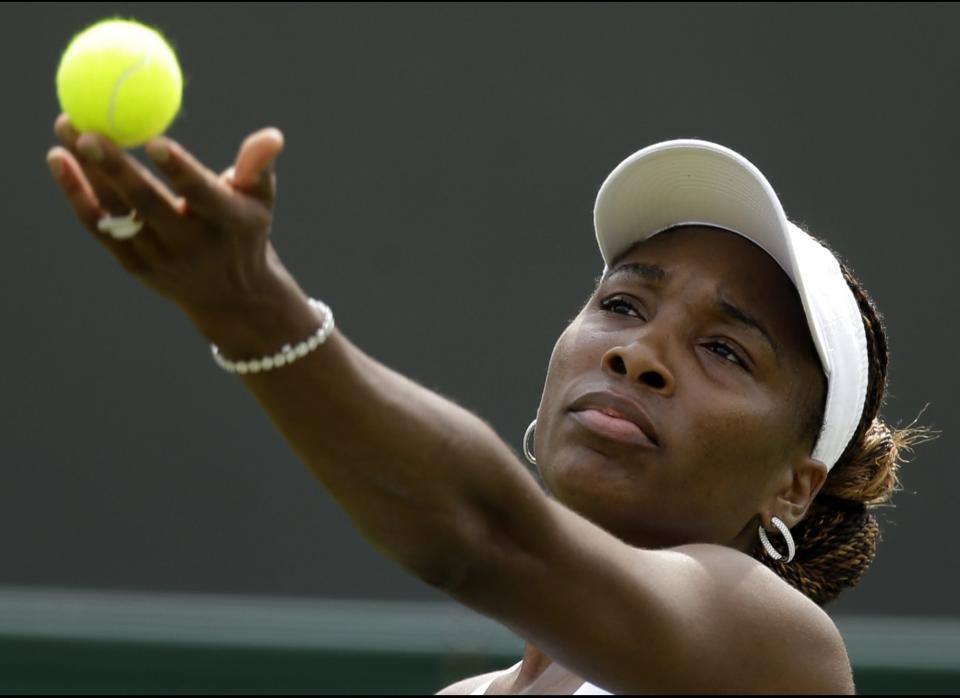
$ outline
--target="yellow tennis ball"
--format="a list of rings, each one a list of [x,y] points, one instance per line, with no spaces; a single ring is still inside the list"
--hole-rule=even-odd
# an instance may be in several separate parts
[[[75,36],[66,49],[61,59],[56,77],[57,92],[61,107],[78,132],[92,131],[102,134],[123,148],[138,146],[167,129],[179,110],[182,96],[182,75],[175,53],[159,32],[135,21],[110,19],[96,23]]]

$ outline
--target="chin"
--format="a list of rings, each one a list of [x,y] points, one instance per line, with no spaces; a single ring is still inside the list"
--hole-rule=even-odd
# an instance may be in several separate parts
[[[541,472],[545,480],[568,491],[604,491],[614,499],[621,498],[635,488],[649,488],[649,476],[651,468],[647,453],[631,449],[607,448],[602,443],[599,447],[592,444],[575,443],[558,450],[548,461],[549,467],[542,468]]]
[[[547,488],[556,500],[592,520],[605,516],[609,517],[619,511],[635,512],[650,504],[644,501],[643,493],[650,488],[630,477],[622,468],[612,467],[604,457],[597,456],[593,458],[580,458],[541,474]]]
[[[684,529],[683,519],[663,509],[665,499],[661,488],[648,481],[642,481],[637,475],[636,465],[612,466],[608,456],[595,453],[590,457],[581,456],[570,461],[554,463],[549,472],[541,473],[545,486],[555,500],[630,545],[651,549],[667,548],[692,540]]]

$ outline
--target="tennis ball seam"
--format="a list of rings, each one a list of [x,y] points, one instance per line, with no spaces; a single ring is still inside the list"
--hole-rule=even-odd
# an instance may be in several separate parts
[[[111,128],[120,132],[126,132],[126,130],[119,126],[114,120],[116,102],[120,91],[125,81],[138,71],[146,67],[153,60],[154,55],[151,49],[138,63],[129,67],[118,77],[113,86],[108,104],[107,117],[107,121]]]

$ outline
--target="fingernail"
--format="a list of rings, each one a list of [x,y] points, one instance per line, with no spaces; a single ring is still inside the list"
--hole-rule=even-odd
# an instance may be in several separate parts
[[[82,135],[80,140],[78,140],[77,147],[82,156],[87,160],[94,163],[99,162],[103,159],[103,153],[99,144],[94,137],[88,135],[85,139]]]
[[[46,160],[51,171],[56,178],[59,179],[63,176],[63,166],[62,162],[58,159],[54,157],[50,157]]]
[[[55,125],[55,131],[58,137],[69,142],[74,142],[78,136],[78,134],[68,120],[60,120]]]
[[[169,152],[167,147],[160,141],[149,141],[145,146],[145,150],[150,158],[155,162],[159,164],[163,164],[167,162],[169,158]]]

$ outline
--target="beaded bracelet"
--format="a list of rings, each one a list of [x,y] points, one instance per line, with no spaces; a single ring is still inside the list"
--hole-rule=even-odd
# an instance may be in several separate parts
[[[327,305],[318,300],[310,298],[309,302],[311,306],[323,312],[325,317],[321,327],[314,335],[294,346],[286,344],[276,354],[246,361],[230,361],[221,356],[216,345],[210,344],[213,356],[218,365],[227,372],[240,374],[257,373],[286,365],[305,355],[315,349],[327,339],[334,327],[334,320],[332,311]]]

